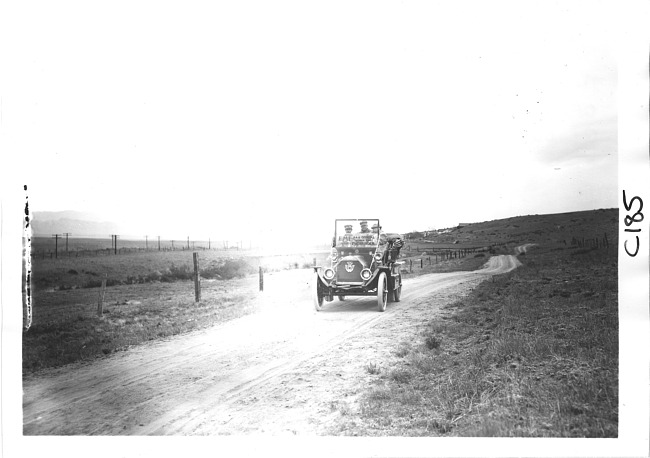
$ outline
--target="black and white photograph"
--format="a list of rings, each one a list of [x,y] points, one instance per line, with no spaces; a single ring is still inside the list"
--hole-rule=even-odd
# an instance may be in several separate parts
[[[60,0],[0,3],[0,103],[2,287],[2,456],[174,456],[200,452],[228,456],[646,456],[649,452],[649,223],[648,59],[650,4],[640,1],[384,1],[318,2],[276,1],[103,2]]]

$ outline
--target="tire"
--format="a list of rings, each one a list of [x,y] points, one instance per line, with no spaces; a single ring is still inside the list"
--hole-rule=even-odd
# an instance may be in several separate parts
[[[377,293],[378,309],[381,312],[385,312],[388,299],[387,277],[385,273],[381,272],[378,279]]]
[[[395,302],[399,302],[401,297],[402,281],[401,274],[399,274],[395,283],[400,285],[393,289],[393,301]]]
[[[319,277],[317,273],[314,274],[314,279],[312,287],[312,293],[314,305],[316,311],[321,311],[324,301],[324,296],[321,294],[319,286],[320,285],[320,281]]]
[[[343,295],[339,295],[338,297],[339,301],[343,301],[345,300],[345,296]]]

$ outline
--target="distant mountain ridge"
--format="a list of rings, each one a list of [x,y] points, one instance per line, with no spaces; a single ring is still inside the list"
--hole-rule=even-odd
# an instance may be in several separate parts
[[[70,233],[75,236],[94,236],[107,237],[111,234],[119,233],[119,226],[114,222],[101,221],[99,217],[91,213],[75,211],[62,211],[58,212],[35,212],[32,214],[31,225],[34,236],[48,236],[55,234]]]
[[[91,212],[71,210],[66,210],[64,211],[36,211],[32,213],[32,218],[42,222],[63,219],[80,220],[98,222],[102,222],[105,220],[100,216]]]

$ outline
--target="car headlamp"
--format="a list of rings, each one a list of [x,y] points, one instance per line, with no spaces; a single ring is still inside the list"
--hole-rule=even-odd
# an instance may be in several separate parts
[[[377,251],[374,255],[374,257],[375,261],[380,262],[382,258],[382,253],[378,252]]]
[[[332,260],[336,260],[338,256],[338,252],[334,247],[331,251],[331,256]]]
[[[326,268],[323,274],[326,279],[329,280],[333,279],[335,275],[334,270],[330,268]]]
[[[360,273],[361,278],[365,281],[369,280],[371,278],[372,274],[370,270],[366,268],[364,268]]]

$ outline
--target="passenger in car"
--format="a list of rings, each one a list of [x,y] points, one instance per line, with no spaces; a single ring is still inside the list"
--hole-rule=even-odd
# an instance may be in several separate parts
[[[360,224],[361,231],[354,234],[354,241],[356,245],[363,245],[372,244],[373,234],[368,227],[368,221],[361,221]]]
[[[381,227],[376,224],[372,227],[374,234],[377,234],[379,238],[379,252],[383,252],[383,261],[387,262],[390,257],[394,262],[399,256],[400,249],[403,245],[402,235],[395,233],[384,233],[381,229]]]
[[[382,231],[381,230],[381,226],[379,226],[376,222],[372,227],[373,236],[374,235],[379,237],[379,245],[381,246],[386,244],[387,243],[387,239],[386,234]]]
[[[361,234],[365,235],[370,234],[371,231],[370,230],[368,227],[368,222],[366,221],[361,221],[360,224],[360,232],[357,234]]]

